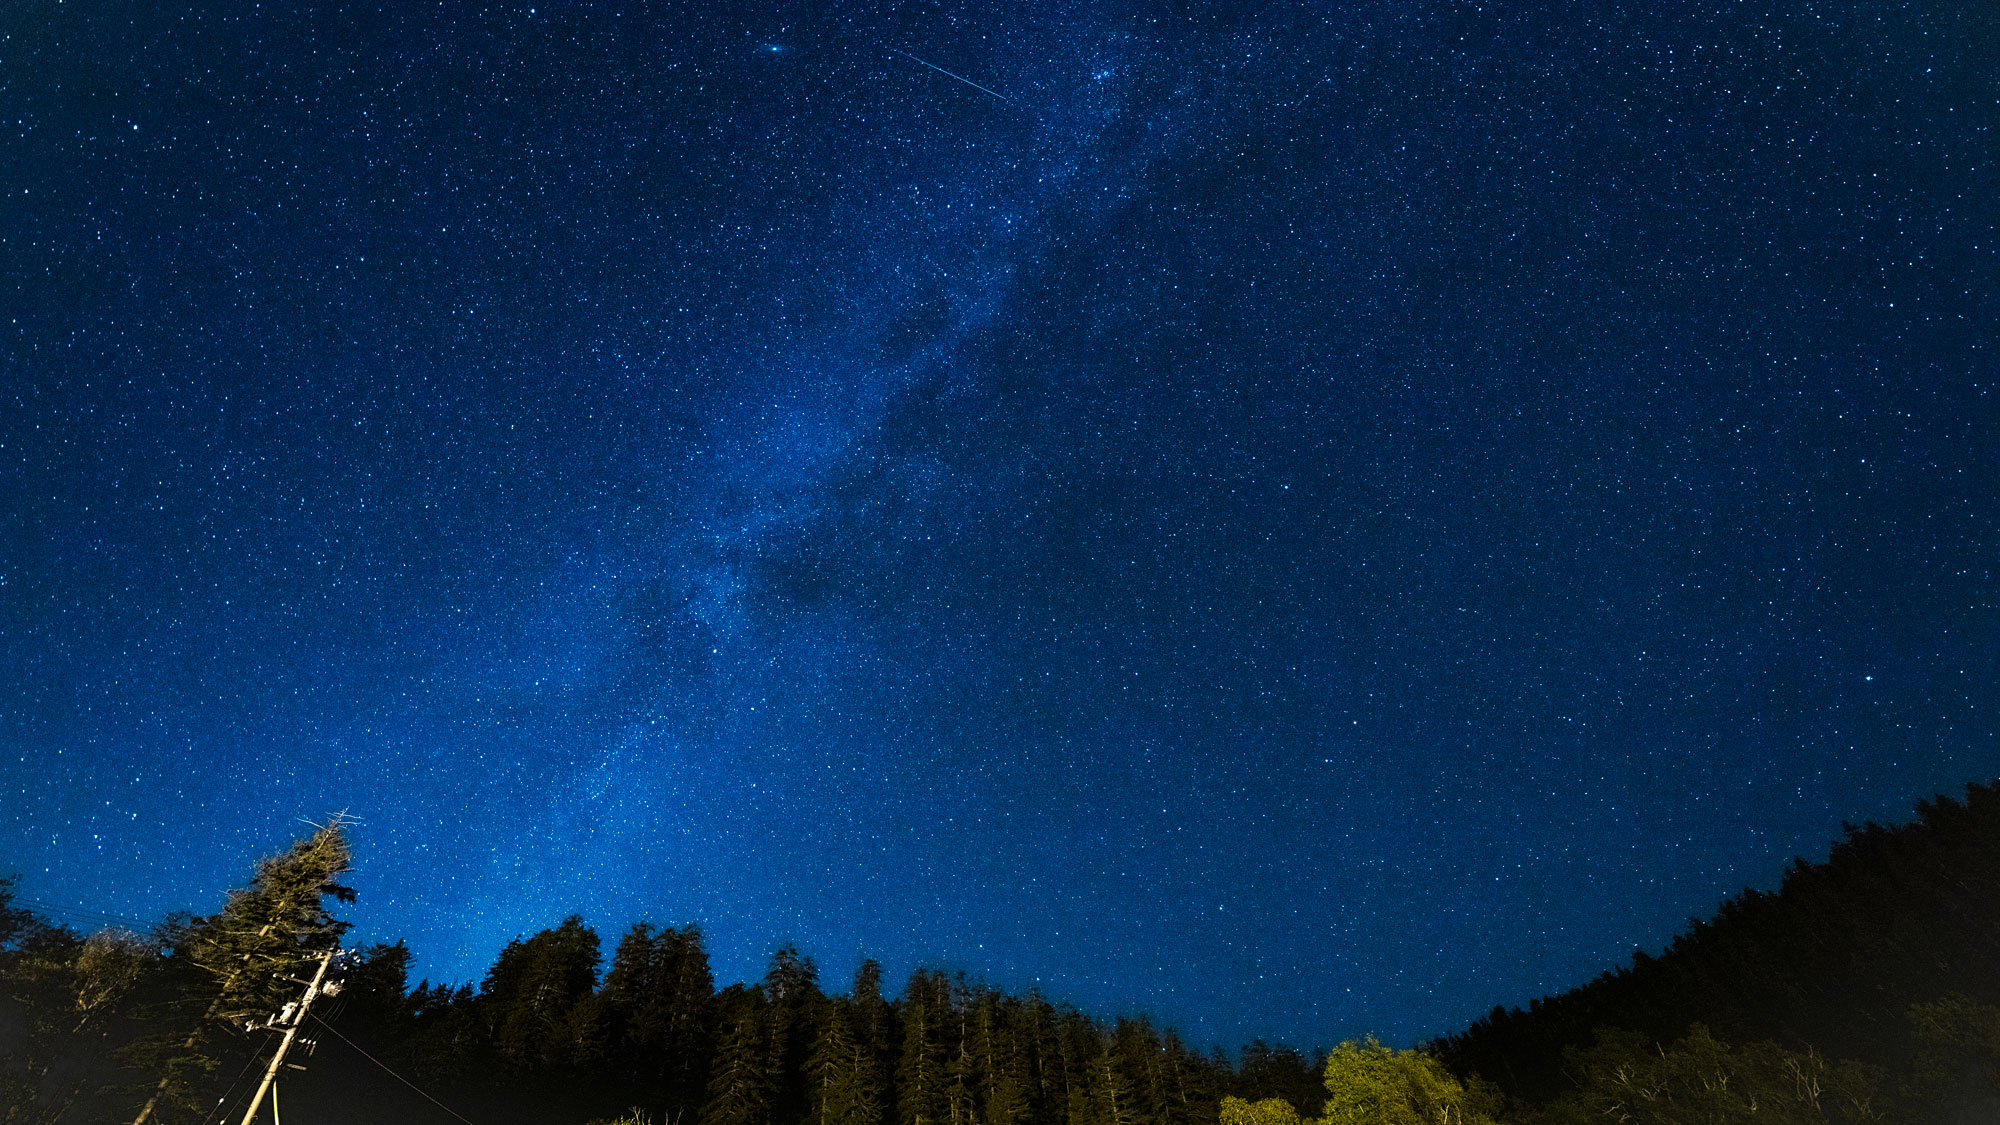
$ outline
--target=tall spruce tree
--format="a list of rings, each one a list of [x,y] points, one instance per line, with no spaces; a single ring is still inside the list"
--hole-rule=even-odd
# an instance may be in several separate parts
[[[789,943],[774,953],[762,987],[769,1002],[771,1059],[768,1066],[774,1080],[771,1119],[774,1125],[800,1125],[809,1113],[808,1063],[826,999],[817,985],[817,968],[811,958],[803,955]]]
[[[632,1084],[640,1106],[666,1125],[690,1121],[702,1102],[713,1052],[713,978],[697,927],[655,929],[640,922],[620,942],[602,989],[612,1069]]]
[[[948,1116],[949,1059],[947,1037],[950,1014],[950,985],[944,973],[918,970],[910,977],[901,1004],[902,1041],[897,1071],[897,1119],[900,1125],[944,1125]]]
[[[1022,1038],[1031,1059],[1032,1089],[1031,1101],[1036,1121],[1059,1122],[1063,1120],[1062,1109],[1067,1103],[1067,1076],[1065,1072],[1055,1009],[1039,992],[1031,992],[1022,1005]]]
[[[860,967],[850,995],[830,1000],[818,1030],[808,1068],[811,1087],[811,1125],[883,1125],[886,1095],[883,1073],[884,1018],[886,1012],[879,993],[880,966],[869,960]]]
[[[1019,1125],[1029,1117],[1032,1080],[1028,1073],[1019,1028],[1019,1004],[996,989],[982,988],[977,992],[968,1013],[966,1054],[974,1061],[977,1080],[980,1125]]]
[[[771,1125],[777,1075],[771,1072],[771,1014],[761,988],[729,987],[717,1001],[724,1018],[724,1032],[717,1049],[706,1101],[701,1114],[701,1125]]]
[[[868,1056],[855,1026],[852,1001],[846,997],[831,1001],[818,1032],[808,1066],[811,1125],[880,1125],[881,1104],[877,1085],[871,1081],[874,1061]]]
[[[551,1077],[590,1063],[596,1039],[591,1000],[600,956],[598,935],[575,914],[553,929],[544,930],[525,940],[517,939],[506,945],[482,986],[480,998],[495,1053],[519,1076]]]
[[[208,918],[177,919],[162,928],[162,939],[171,947],[181,985],[172,999],[157,1005],[151,1014],[164,1029],[140,1039],[127,1053],[129,1061],[159,1076],[132,1123],[141,1125],[174,1109],[192,1109],[203,1081],[227,1051],[249,1047],[258,1027],[300,994],[295,979],[323,954],[335,948],[348,926],[329,913],[325,900],[352,901],[354,892],[337,882],[352,862],[342,817],[337,816],[282,853],[259,861],[250,884],[231,893],[222,911]]]
[[[875,1092],[882,1121],[890,1117],[891,1046],[893,1030],[893,1012],[881,992],[882,969],[879,963],[869,958],[858,967],[849,996],[849,1013],[857,1046],[869,1064],[868,1080]]]
[[[1066,1125],[1103,1125],[1100,1100],[1096,1096],[1100,1078],[1098,1063],[1104,1051],[1100,1030],[1086,1017],[1073,1009],[1066,1008],[1060,1014],[1057,1026],[1058,1046],[1064,1083],[1064,1099],[1058,1119]]]

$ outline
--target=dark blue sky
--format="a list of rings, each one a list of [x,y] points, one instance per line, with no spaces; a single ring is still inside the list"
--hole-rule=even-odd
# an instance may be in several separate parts
[[[839,985],[860,957],[948,966],[1106,1014],[1147,1010],[1204,1043],[1421,1037],[1586,979],[1864,819],[1903,820],[1917,798],[1998,775],[2000,364],[1999,19],[1986,3],[1229,5],[728,6],[638,4],[155,7],[25,0],[0,28],[0,858],[33,899],[141,918],[208,908],[308,816],[355,813],[359,935],[411,940],[422,976],[474,979],[506,940],[580,910],[610,936],[634,919],[703,925],[722,980],[756,976],[777,941],[797,941]]]

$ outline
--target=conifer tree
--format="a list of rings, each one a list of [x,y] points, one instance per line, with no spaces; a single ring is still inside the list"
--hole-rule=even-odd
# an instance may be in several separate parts
[[[811,1084],[811,1125],[883,1125],[886,1092],[882,1076],[882,1052],[885,1008],[879,994],[880,967],[870,960],[861,966],[850,995],[830,1001],[820,1026],[808,1067]]]
[[[811,1080],[811,1125],[881,1125],[882,1109],[879,1086],[873,1079],[877,1061],[870,1057],[857,1029],[853,1001],[843,998],[832,1001],[820,1028],[808,1067]]]
[[[982,1084],[979,1060],[974,1053],[969,1021],[972,1004],[972,992],[962,971],[950,985],[947,1026],[950,1030],[951,1045],[947,1070],[946,1103],[946,1122],[950,1125],[977,1125],[976,1092]]]
[[[202,1077],[215,1068],[223,1051],[245,1042],[252,1026],[262,1024],[298,995],[293,978],[337,944],[347,927],[327,910],[325,899],[352,902],[353,892],[336,880],[349,869],[351,857],[340,816],[283,852],[258,862],[250,884],[231,893],[222,911],[212,917],[176,919],[161,928],[161,937],[172,949],[183,985],[175,998],[155,1009],[154,1017],[169,1028],[135,1042],[126,1057],[159,1077],[132,1124],[143,1125],[167,1105],[190,1105]]]
[[[977,1063],[980,1125],[1018,1125],[1028,1117],[1030,1081],[1018,1033],[1018,1004],[995,989],[979,989],[969,1011],[966,1054]]]
[[[890,1107],[890,1047],[893,1019],[892,1010],[881,994],[881,966],[871,958],[859,965],[849,996],[849,1014],[858,1049],[867,1061],[867,1077],[879,1106],[879,1116],[886,1121]]]
[[[734,985],[723,994],[720,1005],[726,1014],[725,1032],[717,1050],[706,1101],[701,1114],[701,1125],[771,1125],[771,1112],[776,1076],[771,1073],[771,1024],[769,1007],[760,988],[743,989]]]
[[[1066,1125],[1102,1125],[1102,1101],[1096,1096],[1100,1081],[1098,1063],[1104,1051],[1098,1028],[1079,1012],[1066,1008],[1058,1019],[1057,1032],[1064,1086],[1064,1101],[1058,1119]]]
[[[476,1012],[478,997],[470,984],[432,986],[425,980],[412,990],[407,1001],[409,1028],[407,1035],[409,1057],[418,1073],[430,1079],[450,1079],[467,1077],[481,1058],[487,1041]]]
[[[811,958],[802,954],[790,943],[775,951],[762,988],[769,1003],[771,1057],[768,1064],[773,1083],[771,1114],[774,1125],[800,1125],[809,1113],[808,1063],[825,1000],[817,984],[817,969]]]
[[[1089,1119],[1092,1125],[1139,1125],[1138,1107],[1133,1086],[1116,1054],[1111,1051],[1099,1051],[1091,1066],[1092,1082]]]
[[[38,921],[32,913],[14,905],[15,887],[19,877],[11,876],[0,876],[0,950],[8,949]]]
[[[1065,1072],[1055,1010],[1043,996],[1034,991],[1023,1003],[1021,1013],[1022,1026],[1021,1037],[1029,1056],[1032,1076],[1032,1105],[1036,1121],[1060,1122],[1063,1118],[1063,1108],[1067,1102],[1067,1076]]]
[[[909,979],[901,1005],[902,1041],[897,1072],[897,1119],[900,1125],[944,1125],[948,1117],[947,1091],[949,1080],[945,1022],[950,1018],[949,984],[943,973],[918,970]]]
[[[48,926],[31,919],[22,929],[17,948],[0,955],[6,996],[16,1007],[0,1054],[0,1097],[8,1124],[58,1121],[81,1100],[93,1096],[108,1084],[107,1036],[128,1006],[136,986],[157,959],[157,948],[131,934],[108,930],[84,940],[65,928]]]
[[[656,930],[640,922],[620,942],[602,989],[612,1069],[634,1083],[636,1098],[669,1125],[691,1118],[702,1102],[713,1052],[713,979],[698,928]]]
[[[596,1037],[591,1018],[595,1006],[588,1003],[594,989],[600,956],[598,935],[574,914],[553,929],[543,930],[527,940],[515,939],[505,947],[483,983],[480,995],[493,1048],[499,1058],[521,1075],[546,1074],[588,1063]]]
[[[1219,1092],[1207,1061],[1187,1047],[1171,1028],[1162,1033],[1160,1047],[1161,1125],[1216,1125]]]

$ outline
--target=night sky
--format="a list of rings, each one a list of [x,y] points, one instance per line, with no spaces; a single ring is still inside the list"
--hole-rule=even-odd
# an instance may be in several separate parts
[[[0,858],[30,899],[138,919],[216,907],[251,864],[335,809],[356,815],[356,940],[410,940],[419,977],[475,981],[504,942],[580,911],[612,941],[633,920],[702,925],[721,981],[757,978],[776,943],[797,941],[837,990],[868,955],[896,982],[926,963],[1108,1015],[1146,1011],[1203,1045],[1377,1034],[1404,1043],[1590,978],[1864,820],[1904,821],[1918,799],[2000,774],[1994,683],[2000,668],[2000,12],[1989,3],[1609,4],[901,4],[167,5],[19,0],[0,19]]]

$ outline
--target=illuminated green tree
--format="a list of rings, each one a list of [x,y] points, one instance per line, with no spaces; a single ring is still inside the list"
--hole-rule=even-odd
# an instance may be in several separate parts
[[[1491,1098],[1482,1091],[1470,1091],[1432,1056],[1420,1051],[1389,1049],[1371,1037],[1363,1042],[1344,1042],[1329,1054],[1324,1072],[1327,1097],[1318,1125],[1491,1125]]]
[[[1281,1098],[1267,1098],[1253,1102],[1229,1095],[1222,1099],[1219,1125],[1301,1125],[1301,1118],[1291,1103]]]
[[[941,972],[919,970],[910,977],[901,1003],[902,1041],[897,1073],[897,1118],[900,1125],[945,1125],[949,1116],[948,1092],[949,1072],[946,1036],[951,1012],[949,981]]]

